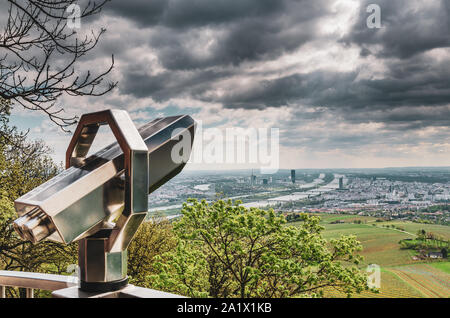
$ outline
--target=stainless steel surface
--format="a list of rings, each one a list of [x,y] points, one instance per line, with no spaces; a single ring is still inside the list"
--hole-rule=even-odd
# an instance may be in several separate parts
[[[16,210],[20,217],[32,211],[35,215],[43,211],[47,216],[52,225],[45,225],[44,230],[53,226],[56,230],[47,238],[55,241],[69,243],[91,235],[103,227],[105,223],[120,217],[125,205],[124,155],[119,144],[115,142],[86,159],[84,159],[97,130],[88,125],[89,129],[83,129],[79,141],[74,145],[72,153],[79,157],[68,157],[69,164],[74,162],[70,158],[76,158],[77,166],[70,167],[57,176],[26,194],[15,201]],[[139,133],[144,141],[148,150],[149,165],[148,182],[148,192],[138,188],[142,193],[136,193],[131,206],[141,208],[147,201],[147,194],[152,192],[181,171],[185,164],[171,161],[170,151],[184,131],[190,131],[192,145],[194,135],[195,123],[190,116],[175,116],[155,120],[141,127]],[[134,228],[127,230],[128,226],[135,227],[137,222],[131,222],[126,214],[119,218],[117,223],[125,230],[113,235],[120,236],[123,232],[132,233]],[[123,235],[121,239],[116,239],[117,244],[110,246],[111,250],[119,249],[128,243],[130,239]],[[15,229],[23,228],[24,220],[20,218],[16,220]],[[133,171],[137,177],[143,176],[141,167]],[[27,239],[28,231],[17,231],[22,238]]]
[[[124,288],[118,291],[103,293],[91,293],[80,290],[77,283],[77,277],[69,276],[25,272],[9,271],[0,271],[0,298],[5,298],[5,286],[27,288],[26,296],[32,298],[34,289],[48,290],[52,291],[52,297],[57,298],[184,298],[183,296],[135,286],[133,285],[128,285]]]
[[[178,295],[145,288],[138,287],[131,285],[129,285],[121,290],[112,292],[100,293],[91,293],[82,291],[75,287],[68,288],[52,292],[52,297],[57,298],[185,298],[185,297]]]
[[[68,276],[49,274],[36,273],[13,271],[0,271],[0,286],[8,286],[24,288],[36,289],[49,290],[51,291],[66,288],[72,286],[77,285],[77,278],[72,276]]]
[[[26,291],[26,298],[34,298],[34,290],[30,288],[27,288]]]
[[[78,259],[80,268],[80,279],[87,282],[107,282],[119,280],[126,277],[127,271],[127,249],[117,252],[107,252],[108,238],[97,238],[93,237],[80,240],[79,243]]]
[[[109,110],[101,112],[86,114],[81,117],[66,153],[66,167],[70,168],[73,164],[72,158],[76,158],[77,163],[83,162],[98,130],[95,127],[106,122],[110,127],[123,153],[124,179],[124,208],[115,226],[108,236],[107,244],[106,248],[108,252],[120,252],[127,248],[135,232],[147,213],[148,209],[147,188],[148,190],[148,148],[126,111],[116,110]],[[130,237],[128,228],[131,223],[127,221],[132,218],[134,214],[145,215],[136,219],[140,221],[135,227],[132,235]]]
[[[47,239],[65,243],[79,241],[79,259],[81,286],[85,289],[110,286],[121,287],[117,282],[125,282],[127,267],[127,247],[148,212],[148,195],[181,171],[186,163],[172,158],[173,147],[182,141],[185,146],[187,141],[179,138],[189,136],[189,149],[183,148],[189,157],[192,147],[195,129],[195,123],[190,116],[178,116],[156,119],[137,130],[127,112],[120,110],[107,110],[83,115],[80,120],[66,152],[66,170],[52,179],[31,191],[15,201],[15,208],[20,217],[14,223],[14,227],[21,237],[34,243]],[[117,141],[91,156],[86,158],[100,125],[108,124]]]

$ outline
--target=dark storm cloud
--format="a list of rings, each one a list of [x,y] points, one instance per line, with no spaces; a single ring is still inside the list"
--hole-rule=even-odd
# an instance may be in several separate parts
[[[352,28],[349,34],[342,39],[343,42],[349,44],[355,44],[361,47],[361,55],[366,56],[372,53],[380,57],[389,57],[408,58],[435,48],[450,47],[450,0],[417,1],[405,0],[361,0],[360,12],[357,21]],[[366,12],[366,9],[369,4],[378,4],[381,9],[381,15],[382,29],[369,29],[367,26],[367,17],[371,14]],[[379,50],[373,45],[381,45],[381,50]]]
[[[344,114],[346,119],[353,121],[365,122],[372,121],[417,121],[424,115],[422,122],[433,124],[433,120],[442,125],[448,117],[449,113],[436,111],[433,107],[446,107],[450,102],[450,60],[445,60],[438,63],[429,58],[420,57],[409,61],[398,61],[388,64],[388,71],[382,79],[359,79],[358,72],[338,73],[324,70],[301,74],[296,74],[271,80],[258,82],[246,87],[240,87],[223,96],[221,100],[225,107],[234,108],[264,109],[270,107],[276,107],[299,104],[314,107],[321,107],[331,111],[336,111]],[[408,113],[409,108],[419,106],[433,108],[432,112],[427,112],[426,108],[420,112]],[[398,108],[403,110],[394,114],[388,112]],[[373,117],[378,110],[384,116]]]
[[[132,1],[125,4],[114,0],[106,11],[148,27],[148,38],[142,39],[157,56],[165,71],[155,76],[136,70],[135,64],[140,63],[139,58],[133,61],[127,61],[128,66],[123,75],[123,80],[119,87],[121,93],[141,97],[151,97],[158,101],[162,101],[181,96],[191,96],[204,100],[215,101],[209,92],[218,81],[233,75],[239,75],[243,70],[240,66],[246,62],[256,62],[276,59],[285,53],[295,50],[314,38],[318,31],[319,17],[327,15],[329,11],[326,0],[292,0],[270,1],[255,0],[225,1],[197,0],[193,1],[166,1],[154,11],[150,7],[147,13],[143,1]],[[131,40],[127,36],[126,43]],[[128,36],[133,39],[133,33]]]
[[[232,25],[224,31],[218,33],[212,44],[199,55],[193,50],[192,46],[203,45],[195,41],[195,30],[190,34],[181,33],[175,34],[171,29],[163,29],[150,39],[150,46],[155,49],[163,66],[171,70],[198,69],[221,66],[239,66],[242,62],[253,61],[270,60],[279,57],[284,53],[292,51],[314,38],[314,25],[306,23],[301,27],[293,29],[285,24],[281,19],[269,23],[262,19],[249,19]]]
[[[450,102],[450,60],[444,60],[438,63],[429,58],[418,57],[411,60],[388,63],[388,71],[383,78],[375,79],[359,78],[359,72],[332,72],[324,70],[301,74],[299,73],[270,80],[255,81],[250,84],[229,87],[220,97],[213,93],[214,89],[210,84],[216,80],[224,79],[237,73],[208,71],[198,72],[167,72],[154,76],[141,74],[137,71],[126,73],[121,90],[124,93],[140,97],[152,96],[156,101],[164,101],[174,97],[189,96],[207,102],[221,103],[225,108],[262,110],[271,107],[298,107],[297,104],[310,109],[318,108],[318,111],[302,112],[297,115],[304,120],[315,120],[327,112],[335,112],[345,120],[355,123],[372,122],[382,122],[398,129],[414,129],[426,126],[447,126],[450,114],[447,106]]]
[[[230,71],[217,71],[208,70],[201,72],[166,72],[155,75],[150,75],[137,71],[124,72],[123,77],[122,84],[119,91],[124,94],[129,94],[139,98],[151,96],[156,102],[163,102],[175,97],[192,96],[201,95],[205,93],[209,87],[210,83],[216,79],[221,78],[225,78],[232,75]]]
[[[205,102],[218,103],[229,109],[264,109],[275,107],[305,108],[310,111],[295,114],[296,120],[312,122],[330,113],[341,120],[357,124],[370,122],[385,123],[389,130],[412,130],[430,126],[445,126],[450,116],[448,108],[450,101],[450,62],[447,56],[439,59],[423,54],[435,48],[450,47],[450,1],[370,0],[361,1],[359,13],[348,33],[342,37],[333,39],[322,37],[320,31],[324,17],[330,17],[331,6],[329,1],[289,0],[272,1],[252,0],[207,0],[121,1],[115,0],[110,3],[104,12],[121,18],[140,28],[138,40],[135,34],[126,34],[122,41],[106,41],[110,50],[116,48],[124,57],[128,47],[135,47],[137,43],[151,50],[162,70],[155,75],[148,71],[151,67],[142,67],[146,62],[140,57],[125,60],[119,92],[139,98],[151,97],[158,103],[181,97],[188,97]],[[344,50],[351,46],[359,48],[363,64],[368,56],[373,55],[374,61],[385,69],[374,78],[360,75],[364,65],[358,64],[352,71],[338,72],[325,68],[276,77],[277,70],[252,74],[250,70],[253,64],[276,60],[284,54],[298,50],[306,43],[321,40],[332,45],[338,43]],[[373,3],[380,4],[382,12],[382,29],[369,29],[366,24],[367,16],[366,7]],[[229,79],[256,76],[242,84]],[[281,75],[287,70],[279,69]]]
[[[246,61],[258,61],[277,58],[284,53],[294,50],[314,38],[317,33],[318,25],[318,18],[329,13],[329,2],[325,0],[281,0],[277,1],[269,0],[192,0],[140,1],[113,1],[105,7],[105,13],[115,15],[135,23],[140,27],[148,28],[152,30],[142,41],[147,41],[152,50],[156,52],[160,61],[165,68],[173,70],[198,69],[222,65],[230,65],[237,66]],[[212,34],[210,42],[207,47],[199,40],[208,32]],[[198,48],[203,48],[202,54],[198,54]]]
[[[420,107],[409,107],[400,107],[388,110],[372,110],[369,117],[365,112],[353,112],[346,115],[346,120],[353,123],[372,122],[384,123],[387,130],[404,130],[402,131],[422,129],[426,127],[449,127],[450,111],[449,107],[424,106]]]
[[[104,13],[113,15],[128,19],[134,22],[140,26],[151,26],[156,24],[160,22],[162,16],[168,4],[168,0],[129,0],[125,1],[121,0],[113,0],[104,7],[103,11]]]
[[[340,102],[345,104],[345,100],[348,93],[348,84],[352,83],[356,77],[358,73],[335,73],[324,71],[317,71],[309,73],[291,75],[271,80],[266,80],[254,83],[248,86],[242,87],[238,87],[222,97],[221,101],[225,107],[230,108],[264,109],[268,107],[277,107],[300,103],[312,106],[335,106]],[[328,102],[335,104],[332,105]]]
[[[105,12],[129,19],[136,23],[141,27],[152,27],[156,25],[164,26],[177,29],[183,28],[207,26],[224,23],[228,23],[248,17],[261,17],[268,16],[279,13],[285,6],[285,0],[274,1],[272,0],[197,0],[155,0],[151,1],[147,0],[114,0],[105,8]]]

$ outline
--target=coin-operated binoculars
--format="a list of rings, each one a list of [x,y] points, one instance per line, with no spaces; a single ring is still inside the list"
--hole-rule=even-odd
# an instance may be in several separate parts
[[[148,195],[180,172],[186,163],[192,148],[195,130],[195,121],[189,116],[176,116],[157,119],[137,129],[126,112],[121,110],[109,110],[82,115],[66,153],[66,170],[15,201],[15,209],[20,217],[13,224],[15,229],[22,239],[35,243],[46,239],[67,244],[79,241],[80,290],[90,292],[106,292],[121,289],[127,284],[127,248],[139,226],[146,216],[148,209]],[[117,141],[89,157],[85,158],[99,129],[104,123],[109,125]]]

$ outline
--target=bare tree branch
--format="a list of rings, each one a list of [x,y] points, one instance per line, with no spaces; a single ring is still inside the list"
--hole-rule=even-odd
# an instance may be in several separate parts
[[[9,4],[8,17],[5,28],[0,35],[0,97],[20,105],[27,109],[41,111],[48,115],[50,120],[65,130],[70,126],[76,123],[77,117],[65,116],[63,107],[57,105],[58,99],[64,94],[72,96],[101,96],[109,92],[116,86],[117,82],[104,83],[105,77],[110,73],[114,66],[114,57],[112,57],[110,66],[104,71],[94,75],[89,71],[82,73],[79,66],[80,59],[91,51],[98,43],[101,36],[107,29],[101,28],[97,33],[91,30],[89,34],[82,36],[68,26],[69,13],[67,9],[74,4],[80,6],[79,20],[99,13],[104,5],[111,0],[91,1],[85,1],[82,7],[77,0],[6,0]]]

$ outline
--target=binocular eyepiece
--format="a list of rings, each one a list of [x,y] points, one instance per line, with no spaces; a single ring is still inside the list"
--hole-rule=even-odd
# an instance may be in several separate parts
[[[23,240],[27,240],[33,243],[36,243],[46,238],[56,231],[56,229],[51,221],[47,215],[43,211],[36,207],[32,210],[19,218],[13,222],[13,226],[16,231]]]

